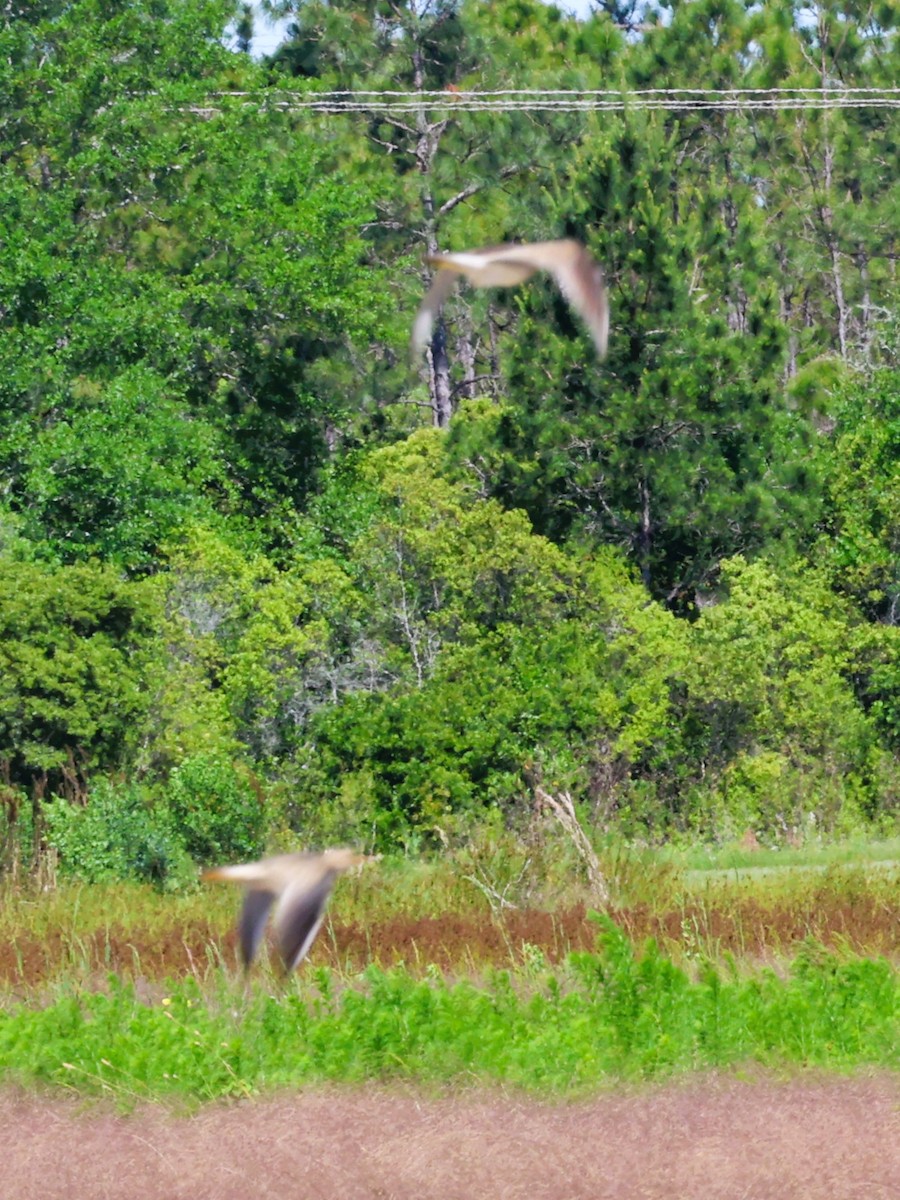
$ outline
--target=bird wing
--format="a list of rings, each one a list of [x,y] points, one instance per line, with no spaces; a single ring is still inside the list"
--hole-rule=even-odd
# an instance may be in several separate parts
[[[607,350],[609,323],[609,308],[604,274],[601,266],[580,243],[570,238],[556,241],[501,247],[496,256],[503,261],[526,263],[552,273],[566,298],[588,327],[600,357],[605,357]]]
[[[307,953],[318,931],[324,917],[326,904],[335,880],[335,872],[328,871],[313,882],[302,878],[289,885],[281,895],[274,919],[281,954],[287,971],[293,970]]]
[[[433,281],[421,304],[414,322],[411,340],[411,352],[414,358],[418,358],[424,351],[432,336],[434,324],[445,301],[454,287],[460,272],[454,267],[444,266],[436,271]]]
[[[604,359],[607,353],[609,326],[609,306],[603,270],[600,265],[584,250],[582,254],[572,262],[560,265],[554,273],[563,294],[585,323],[593,338],[599,357]]]
[[[249,967],[257,952],[269,911],[276,896],[272,891],[249,888],[246,893],[239,922],[239,935],[242,960],[245,967]]]

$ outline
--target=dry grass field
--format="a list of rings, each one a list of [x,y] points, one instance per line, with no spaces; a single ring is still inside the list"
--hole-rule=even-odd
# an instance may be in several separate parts
[[[0,989],[24,997],[61,978],[102,979],[110,972],[136,980],[159,982],[237,962],[234,922],[239,900],[223,889],[181,898],[156,896],[146,888],[65,888],[45,901],[10,893],[0,916]],[[860,875],[803,877],[784,889],[759,880],[621,904],[614,910],[615,921],[637,945],[652,936],[674,958],[729,955],[752,964],[791,955],[810,938],[828,949],[868,955],[900,957],[900,873],[896,869],[870,878]],[[597,930],[583,901],[552,910],[524,906],[493,914],[479,897],[437,913],[407,910],[403,905],[382,903],[370,880],[353,881],[337,894],[331,913],[310,954],[310,963],[353,972],[373,962],[386,967],[402,963],[412,972],[432,964],[444,971],[467,973],[491,967],[514,967],[538,953],[549,963],[558,964],[569,951],[594,948]]]
[[[641,1085],[610,1079],[608,1087],[563,1103],[496,1087],[469,1086],[465,1077],[445,1085],[302,1086],[227,1102],[135,1102],[126,1113],[95,1097],[38,1087],[0,1090],[0,1127],[5,1133],[0,1163],[0,1200],[243,1200],[250,1197],[356,1200],[757,1200],[900,1200],[900,1077],[869,1066],[848,1077],[814,1073],[795,1064],[777,1075],[753,1065]],[[158,1006],[169,982],[190,976],[212,996],[222,969],[236,963],[234,922],[238,899],[223,888],[170,898],[119,885],[47,892],[9,891],[0,914],[0,989],[10,1004],[42,1005],[65,993],[106,987],[111,974],[133,983],[140,1002]],[[680,964],[732,958],[742,971],[784,962],[814,944],[844,954],[900,959],[900,891],[895,871],[797,876],[687,889],[672,880],[652,895],[625,896],[615,908],[615,921],[636,945],[651,937]],[[486,978],[491,967],[511,969],[526,981],[533,964],[561,964],[570,951],[594,949],[598,931],[585,902],[572,898],[551,911],[526,904],[492,913],[480,893],[392,885],[392,891],[363,876],[341,888],[303,973],[328,965],[341,977],[375,963],[423,976],[436,967],[447,979]]]
[[[296,1197],[305,1200],[733,1200],[894,1200],[900,1193],[900,1082],[884,1075],[854,1079],[797,1077],[790,1081],[744,1080],[720,1076],[556,1106],[493,1092],[435,1098],[410,1091],[328,1089],[207,1107],[188,1117],[146,1105],[125,1116],[64,1098],[8,1093],[0,1096],[4,1151],[0,1159],[0,1192],[5,1200],[235,1200]]]

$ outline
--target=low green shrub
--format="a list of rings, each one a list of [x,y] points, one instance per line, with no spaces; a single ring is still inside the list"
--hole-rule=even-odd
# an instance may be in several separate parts
[[[167,890],[176,889],[195,879],[196,874],[182,839],[174,829],[168,812],[163,807],[151,807],[136,784],[115,785],[100,779],[92,790],[86,804],[80,805],[56,797],[44,805],[48,841],[59,852],[61,872],[89,883],[126,879],[141,880]]]
[[[230,762],[211,756],[197,756],[187,760],[172,773],[165,795],[168,811],[189,853],[195,861],[205,863],[258,857],[264,848],[267,824],[263,799],[253,777]]]

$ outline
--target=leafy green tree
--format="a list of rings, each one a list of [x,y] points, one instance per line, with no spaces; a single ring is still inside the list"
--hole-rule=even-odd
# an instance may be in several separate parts
[[[202,756],[187,759],[173,771],[166,787],[164,804],[159,807],[167,812],[194,861],[206,864],[231,860],[252,860],[260,856],[264,849],[269,818],[260,786],[251,774],[222,759]]]
[[[228,95],[262,83],[261,67],[225,49],[220,40],[234,7],[226,3],[153,4],[131,0],[111,14],[93,0],[82,0],[53,16],[2,27],[9,55],[2,57],[0,85],[11,101],[3,136],[10,149],[0,190],[0,235],[5,251],[0,272],[0,303],[5,319],[0,345],[0,465],[14,477],[8,501],[13,509],[28,505],[18,459],[23,443],[66,441],[65,416],[111,388],[135,390],[135,369],[141,369],[163,411],[144,453],[162,450],[163,426],[193,425],[193,443],[208,446],[210,461],[189,482],[204,502],[226,514],[238,507],[262,521],[273,540],[287,537],[294,504],[308,494],[347,414],[360,399],[346,383],[389,303],[377,269],[367,264],[360,228],[374,210],[371,192],[340,174],[334,147],[281,111]],[[101,462],[117,455],[114,416],[109,443],[98,429],[90,434]],[[147,478],[157,472],[153,463],[132,472]]]
[[[227,761],[238,758],[273,770],[293,751],[309,711],[335,699],[346,640],[351,636],[360,601],[348,576],[333,559],[297,557],[279,566],[269,558],[227,542],[209,529],[194,528],[170,552],[169,569],[159,582],[165,591],[167,617],[164,627],[168,665],[153,708],[152,731],[145,744],[143,769],[167,770],[188,759]]]
[[[132,573],[156,569],[162,545],[176,535],[185,524],[204,519],[211,524],[220,523],[216,503],[233,510],[239,506],[220,431],[208,423],[192,421],[184,401],[179,402],[162,378],[138,365],[103,385],[93,387],[85,378],[74,384],[66,411],[36,432],[32,422],[24,420],[8,432],[6,446],[12,460],[7,480],[22,518],[20,529],[46,556],[66,563],[95,557]]]
[[[682,640],[675,619],[652,603],[615,554],[579,562],[533,532],[523,513],[502,510],[495,501],[472,496],[469,481],[452,482],[441,475],[445,436],[432,429],[370,456],[363,471],[382,501],[348,552],[360,599],[358,637],[333,703],[310,712],[298,754],[298,822],[316,828],[316,811],[342,778],[339,805],[373,823],[384,837],[450,823],[491,803],[513,812],[529,795],[536,778],[556,776],[587,793],[597,811],[607,817],[624,801],[623,783],[665,754],[667,713]],[[365,649],[370,670],[368,680],[347,668]],[[368,810],[357,801],[363,788],[373,797]]]
[[[53,788],[65,783],[80,791],[86,773],[95,768],[110,771],[127,764],[140,740],[151,698],[157,654],[155,636],[161,615],[155,591],[145,584],[124,583],[114,569],[94,564],[55,568],[0,560],[0,738],[10,778],[23,784],[48,777]]]
[[[882,371],[870,379],[856,378],[843,381],[822,416],[828,431],[823,433],[818,457],[824,485],[823,535],[816,546],[817,553],[827,563],[835,588],[853,597],[869,616],[892,626],[900,625],[900,398],[900,375],[895,371]]]
[[[784,579],[762,562],[751,564],[737,557],[722,567],[729,594],[722,603],[705,608],[691,631],[692,656],[686,673],[689,701],[686,725],[698,734],[692,752],[718,780],[729,821],[782,833],[817,828],[850,827],[875,809],[884,756],[876,725],[855,694],[854,677],[863,667],[857,635],[859,621],[847,604],[836,598],[815,569],[797,570]]]

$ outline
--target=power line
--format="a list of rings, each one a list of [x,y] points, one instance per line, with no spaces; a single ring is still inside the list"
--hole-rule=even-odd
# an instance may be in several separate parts
[[[569,112],[645,110],[691,111],[733,111],[818,110],[852,108],[900,108],[900,87],[884,88],[773,88],[696,89],[586,90],[507,89],[492,91],[425,90],[419,91],[364,90],[317,92],[290,92],[278,90],[212,93],[211,99],[263,100],[269,106],[289,110],[305,110],[330,114],[345,112],[418,112],[423,110],[453,112],[508,111],[552,111]]]

